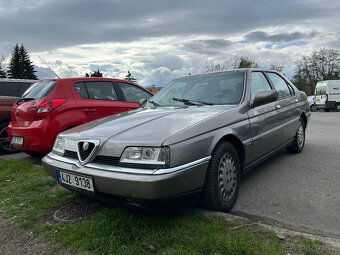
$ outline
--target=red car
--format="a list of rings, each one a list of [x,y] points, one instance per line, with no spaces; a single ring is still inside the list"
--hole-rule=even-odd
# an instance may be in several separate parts
[[[11,113],[11,121],[8,127],[8,132],[9,140],[14,147],[24,150],[28,155],[35,155],[50,152],[54,143],[56,136],[61,132],[81,124],[100,118],[138,108],[140,106],[138,102],[142,99],[149,99],[152,95],[149,91],[138,85],[128,81],[122,80],[103,78],[72,78],[68,79],[51,79],[39,81],[31,86],[17,102],[13,105]]]

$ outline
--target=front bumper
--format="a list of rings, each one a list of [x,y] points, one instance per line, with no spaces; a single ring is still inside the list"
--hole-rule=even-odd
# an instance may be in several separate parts
[[[76,174],[85,175],[93,177],[95,192],[122,197],[137,199],[154,200],[163,199],[183,193],[202,188],[204,184],[205,177],[210,157],[209,157],[174,168],[158,171],[148,172],[142,171],[138,174],[138,169],[130,169],[126,168],[126,173],[123,168],[116,167],[109,170],[104,167],[100,169],[97,163],[96,167],[82,166],[62,161],[59,157],[52,153],[50,153],[42,159],[43,166],[47,174],[57,179],[56,170],[65,170]],[[86,190],[84,193],[88,193]]]

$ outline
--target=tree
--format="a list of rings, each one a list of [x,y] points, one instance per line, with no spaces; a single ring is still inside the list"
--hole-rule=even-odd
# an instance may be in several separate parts
[[[280,66],[280,65],[271,64],[269,69],[272,70],[279,71],[277,72],[282,72],[285,68],[285,66],[283,65]]]
[[[35,75],[36,71],[35,72],[34,66],[31,61],[28,53],[22,44],[19,48],[18,44],[16,44],[12,53],[8,70],[8,74],[9,78],[26,79],[37,79],[37,76]]]
[[[2,54],[0,57],[0,78],[5,78],[7,77],[6,73],[3,68],[3,65],[2,65],[5,59],[4,55]]]
[[[250,67],[254,68],[258,68],[258,64],[254,60],[244,56],[233,56],[221,63],[216,63],[213,61],[208,62],[205,67],[204,67],[202,72],[204,73],[220,71],[231,69],[244,68]]]
[[[124,79],[128,81],[130,81],[136,83],[137,80],[134,78],[130,71],[128,71],[128,73],[125,77]]]
[[[240,60],[238,68],[258,68],[258,64],[254,61],[256,60],[254,60],[244,56],[240,58]]]
[[[98,68],[98,71],[94,71],[92,74],[90,71],[90,76],[87,72],[85,76],[88,77],[103,77],[103,75],[99,70]]]
[[[295,85],[301,90],[305,91],[309,95],[315,94],[314,93],[315,86],[317,82],[325,80],[331,80],[340,79],[340,54],[334,49],[330,49],[322,48],[317,51],[315,51],[309,56],[301,56],[301,58],[295,62],[295,72],[293,78]]]

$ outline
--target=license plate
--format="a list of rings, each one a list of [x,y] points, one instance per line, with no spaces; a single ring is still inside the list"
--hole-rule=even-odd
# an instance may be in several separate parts
[[[11,144],[13,145],[17,145],[22,146],[24,141],[24,137],[20,137],[14,136],[11,138]]]
[[[58,181],[61,183],[75,187],[89,191],[95,192],[94,191],[94,187],[92,178],[87,177],[79,175],[73,174],[66,172],[58,170],[57,171]]]

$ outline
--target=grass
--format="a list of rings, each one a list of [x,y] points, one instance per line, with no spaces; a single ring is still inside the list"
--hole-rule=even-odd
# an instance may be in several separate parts
[[[63,189],[52,189],[56,184],[55,180],[47,177],[42,168],[34,167],[26,162],[0,160],[0,211],[4,216],[13,217],[21,227],[29,228],[46,240],[54,242],[75,252],[90,254],[148,254],[152,252],[160,254],[285,254],[289,251],[293,254],[325,254],[329,252],[322,243],[299,238],[293,241],[288,238],[283,241],[278,239],[274,233],[265,231],[255,226],[246,226],[233,231],[232,227],[241,223],[229,222],[217,217],[205,217],[194,210],[162,215],[153,215],[139,213],[120,208],[106,208],[97,213],[91,220],[54,224],[45,224],[46,215],[51,214],[51,210],[65,203],[79,199],[78,195]],[[149,252],[150,244],[154,249]]]

